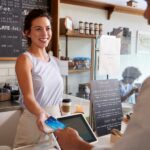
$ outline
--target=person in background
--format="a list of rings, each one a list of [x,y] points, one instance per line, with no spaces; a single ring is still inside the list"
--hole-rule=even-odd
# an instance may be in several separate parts
[[[60,109],[60,104],[63,98],[63,80],[59,70],[58,63],[56,58],[47,54],[46,49],[48,45],[51,40],[52,35],[51,24],[51,19],[48,13],[41,9],[34,9],[25,17],[24,26],[24,33],[27,39],[28,44],[28,48],[26,52],[25,52],[19,56],[16,62],[16,72],[19,85],[21,91],[20,100],[21,105],[23,108],[23,112],[18,125],[14,147],[17,147],[30,144],[35,144],[46,135],[42,132],[46,132],[44,126],[44,121],[51,115],[58,118],[61,114]]]
[[[149,150],[150,148],[150,140],[149,142],[150,136],[150,108],[149,110],[150,104],[150,77],[144,81],[139,94],[137,103],[135,106],[134,113],[132,118],[128,125],[123,137],[110,149],[112,150]],[[80,138],[76,130],[69,128],[67,128],[63,130],[56,130],[55,134],[60,145],[63,150],[104,150],[104,148],[96,147],[93,146],[84,141]],[[144,14],[145,18],[147,18],[149,25],[150,23],[150,0],[147,0],[147,8]]]
[[[132,66],[125,68],[125,69],[122,74],[123,79],[120,82],[120,87],[121,101],[123,102],[132,103],[130,104],[135,104],[135,93],[138,93],[139,92],[139,88],[134,86],[133,84],[135,80],[139,78],[141,75],[141,73],[138,68]]]

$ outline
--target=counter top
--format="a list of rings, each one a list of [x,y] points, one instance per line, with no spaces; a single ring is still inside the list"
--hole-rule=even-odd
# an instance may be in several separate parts
[[[9,111],[21,109],[21,107],[18,102],[6,101],[0,101],[0,112]]]
[[[89,116],[89,107],[90,103],[89,100],[87,100],[73,96],[64,94],[63,97],[64,98],[70,98],[72,101],[72,114],[76,109],[76,105],[81,105],[83,108],[86,115],[87,116]],[[9,111],[21,109],[21,105],[20,107],[19,102],[15,101],[11,101],[7,100],[9,101],[0,101],[0,112]]]
[[[84,98],[80,98],[73,96],[64,94],[63,97],[64,98],[70,98],[72,101],[72,113],[74,112],[76,108],[75,108],[78,104],[82,106],[84,110],[86,116],[89,116],[90,112],[90,101],[88,100],[82,99]],[[0,112],[9,111],[21,109],[21,105],[20,107],[19,102],[15,101],[14,102],[10,101],[0,101]],[[122,103],[123,113],[124,114],[125,114],[130,111],[132,111],[133,107],[133,105],[124,103]]]
[[[54,147],[53,148],[49,142],[43,142],[38,144],[32,145],[27,145],[29,146],[20,147],[12,150],[56,150]],[[103,135],[105,136],[96,137],[98,138],[98,142],[93,145],[96,146],[100,148],[101,149],[105,149],[105,148],[107,149],[112,147],[114,143],[111,142],[111,134],[107,134],[109,135]],[[124,133],[126,129],[127,125],[127,123],[126,125],[123,121],[122,124],[121,133]]]

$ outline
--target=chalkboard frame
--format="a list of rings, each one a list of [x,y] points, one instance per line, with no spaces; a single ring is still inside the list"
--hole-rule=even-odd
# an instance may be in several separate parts
[[[92,109],[91,114],[93,117],[91,121],[92,126],[95,131],[96,129],[96,132],[97,136],[101,136],[106,135],[111,133],[111,129],[115,128],[116,129],[121,130],[121,122],[123,114],[122,110],[120,94],[119,87],[119,81],[116,79],[110,79],[108,80],[93,80],[90,82],[90,86],[91,90],[90,97],[92,107],[90,108]],[[112,94],[114,95],[111,95]],[[112,114],[113,113],[115,114]]]
[[[0,61],[13,61],[17,60],[17,57],[0,57]]]

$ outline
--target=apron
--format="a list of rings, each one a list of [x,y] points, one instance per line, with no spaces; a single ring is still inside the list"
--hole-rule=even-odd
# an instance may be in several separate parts
[[[24,109],[20,119],[19,122],[17,129],[14,145],[15,148],[18,147],[22,146],[35,144],[46,141],[52,142],[52,136],[49,135],[49,136],[45,134],[39,130],[37,125],[36,122],[36,116],[28,111],[27,109]],[[47,113],[57,118],[61,116],[60,108],[58,104],[57,106],[50,106],[44,109]]]

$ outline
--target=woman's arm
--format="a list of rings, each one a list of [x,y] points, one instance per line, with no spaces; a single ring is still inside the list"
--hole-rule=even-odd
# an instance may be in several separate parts
[[[138,89],[137,88],[133,88],[132,90],[125,95],[123,96],[121,96],[121,102],[123,102],[124,101],[134,93],[138,92]]]
[[[16,63],[16,72],[18,81],[21,91],[23,95],[24,101],[24,103],[27,109],[37,117],[37,122],[40,129],[43,130],[42,123],[48,116],[46,113],[37,102],[34,95],[33,85],[32,78],[31,69],[32,71],[32,65],[31,61],[27,56],[23,54],[24,55],[19,56]]]

